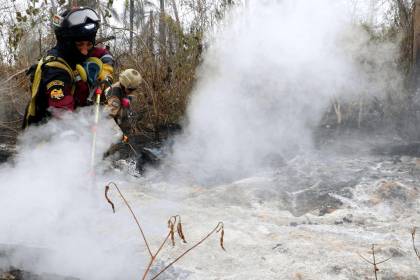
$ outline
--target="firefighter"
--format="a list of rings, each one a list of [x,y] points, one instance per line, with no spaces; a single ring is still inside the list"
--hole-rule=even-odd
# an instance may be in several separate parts
[[[39,62],[28,71],[31,75],[31,98],[25,113],[23,128],[34,123],[42,123],[52,116],[59,115],[63,111],[73,111],[79,107],[90,105],[89,98],[91,93],[99,81],[108,84],[112,84],[113,58],[107,49],[95,47],[96,33],[100,26],[100,20],[98,15],[93,9],[82,7],[77,7],[65,11],[59,15],[53,16],[53,26],[57,43]]]
[[[138,89],[142,82],[142,78],[140,73],[136,70],[132,69],[127,69],[120,73],[119,81],[115,83],[105,91],[105,109],[109,115],[113,118],[120,128],[126,137],[130,134],[131,130],[131,125],[129,120],[130,110],[131,101],[134,96],[134,92]]]
[[[159,163],[158,157],[149,150],[142,146],[133,147],[129,140],[128,136],[132,134],[132,129],[130,120],[131,110],[131,101],[135,95],[135,91],[139,88],[143,81],[141,74],[136,69],[126,69],[119,75],[119,81],[115,83],[105,91],[105,110],[115,121],[118,126],[114,127],[118,135],[122,137],[122,142],[116,144],[111,147],[105,155],[106,158],[120,151],[124,151],[124,147],[129,147],[134,152],[136,164],[136,168],[142,175],[146,164],[154,165]]]

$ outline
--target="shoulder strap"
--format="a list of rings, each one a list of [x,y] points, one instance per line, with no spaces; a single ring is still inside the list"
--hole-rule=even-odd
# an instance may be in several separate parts
[[[47,56],[44,61],[43,65],[50,67],[58,68],[66,71],[70,76],[72,81],[74,80],[74,73],[72,69],[67,62],[63,59],[59,57],[51,56]]]
[[[39,91],[39,87],[41,82],[42,74],[42,69],[44,65],[50,67],[58,68],[66,71],[70,76],[72,81],[74,81],[74,73],[72,69],[64,59],[50,55],[46,57],[41,59],[38,63],[35,72],[33,82],[31,86],[31,99],[27,109],[26,120],[30,117],[34,117],[36,114],[36,97]],[[75,88],[73,84],[71,92],[73,94]]]
[[[37,95],[41,80],[42,72],[42,67],[44,63],[44,58],[42,58],[38,63],[36,67],[36,68],[33,81],[31,87],[31,99],[28,106],[27,110],[26,119],[30,117],[34,117],[36,114],[36,95]]]

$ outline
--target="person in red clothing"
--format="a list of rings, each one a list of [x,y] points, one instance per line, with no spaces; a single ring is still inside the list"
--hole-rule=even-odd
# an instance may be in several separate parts
[[[87,41],[79,41],[81,42],[76,42],[76,46],[80,49],[80,52],[87,54],[89,58],[96,58],[100,59],[100,63],[102,68],[96,81],[105,81],[107,86],[111,85],[113,80],[113,58],[107,49],[102,47],[94,46],[93,48],[91,42]],[[84,81],[82,80],[76,83],[75,96],[74,94],[75,104],[75,108],[90,105],[92,100],[89,100],[90,89],[89,86],[89,81]],[[91,81],[92,85],[95,81]],[[92,62],[95,64],[97,62]]]
[[[72,111],[79,107],[90,105],[89,96],[92,89],[100,81],[112,84],[113,58],[107,49],[95,47],[96,34],[100,24],[99,16],[93,9],[82,7],[76,7],[54,16],[53,21],[54,30],[57,42],[55,47],[48,51],[47,56],[40,60],[31,73],[31,98],[25,113],[23,128],[35,123],[43,123],[52,116],[57,115],[64,110]]]

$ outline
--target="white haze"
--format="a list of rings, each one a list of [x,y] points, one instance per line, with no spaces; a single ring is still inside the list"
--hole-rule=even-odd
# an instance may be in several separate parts
[[[368,37],[363,31],[353,26],[342,1],[315,1],[291,0],[276,3],[267,1],[247,11],[234,10],[222,30],[211,39],[212,44],[206,53],[188,111],[185,133],[176,139],[172,154],[161,171],[202,182],[210,182],[245,177],[258,170],[264,170],[282,159],[286,160],[297,153],[311,151],[312,142],[311,129],[316,125],[332,97],[344,92],[348,96],[363,94],[381,94],[385,88],[396,89],[401,81],[395,72],[389,72],[397,48],[392,44],[365,47]],[[144,247],[129,214],[117,197],[113,197],[118,212],[113,215],[103,196],[103,185],[110,180],[109,176],[97,172],[95,188],[90,188],[92,177],[89,172],[92,114],[87,110],[37,128],[32,128],[21,136],[18,153],[13,163],[0,167],[0,229],[0,244],[45,248],[38,258],[32,258],[27,252],[19,250],[12,256],[28,270],[55,273],[88,279],[133,279],[139,277],[148,259],[143,258]],[[115,141],[111,126],[101,118],[102,131],[98,139],[97,159]],[[142,224],[155,225],[166,218],[169,203],[165,202],[165,208],[158,203],[148,206],[141,218],[159,216],[152,223],[147,220]],[[367,68],[356,62],[371,57],[380,68]],[[158,229],[149,227],[147,233],[157,233]]]
[[[64,115],[61,120],[52,120],[47,125],[31,128],[21,135],[17,154],[13,164],[3,165],[0,171],[0,204],[2,208],[0,215],[0,244],[9,246],[17,250],[7,256],[10,260],[10,264],[37,273],[53,273],[87,279],[119,279],[120,275],[125,275],[129,279],[133,279],[140,274],[144,267],[147,259],[143,258],[144,248],[133,221],[113,190],[111,194],[118,211],[115,215],[104,199],[104,187],[107,182],[112,180],[110,169],[106,173],[97,170],[94,184],[90,168],[93,113],[88,109],[78,113]],[[102,156],[112,143],[118,141],[109,119],[101,118],[99,122],[96,161],[101,162],[102,169],[106,169],[102,160]],[[154,229],[148,228],[148,232],[154,232]],[[8,266],[5,262],[0,267]]]
[[[204,183],[243,177],[279,161],[286,160],[297,153],[310,151],[312,143],[311,128],[317,125],[332,97],[339,96],[383,95],[386,89],[393,90],[399,86],[401,81],[394,62],[398,49],[394,43],[368,43],[369,37],[365,31],[354,25],[353,19],[348,12],[348,5],[343,1],[332,0],[312,1],[293,0],[289,1],[267,1],[255,3],[246,11],[242,9],[234,11],[226,21],[224,27],[216,33],[206,54],[190,104],[184,132],[176,141],[168,165],[172,168],[174,176],[187,176]]]

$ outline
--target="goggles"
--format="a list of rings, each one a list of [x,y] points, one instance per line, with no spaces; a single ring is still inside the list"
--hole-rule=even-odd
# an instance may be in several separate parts
[[[70,13],[66,18],[67,24],[68,22],[68,27],[72,27],[84,24],[89,21],[95,23],[99,22],[100,20],[96,12],[93,10],[89,8],[84,8],[84,9],[73,11],[75,12],[70,12]],[[91,29],[95,27],[93,23]],[[89,25],[85,26],[88,27],[88,26]]]

